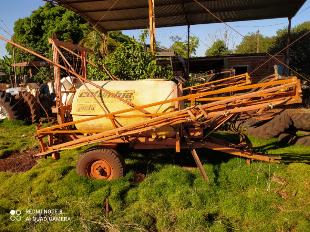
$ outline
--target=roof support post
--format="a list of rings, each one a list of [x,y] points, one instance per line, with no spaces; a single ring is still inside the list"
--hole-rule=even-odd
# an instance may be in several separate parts
[[[154,55],[156,51],[156,42],[155,35],[156,31],[155,22],[154,5],[154,1],[156,0],[148,0],[149,10],[149,23],[150,41],[150,46],[152,54]]]
[[[289,66],[290,66],[290,45],[289,47],[291,40],[291,22],[292,18],[290,16],[288,19],[288,29],[287,44],[288,47],[286,53],[286,65]],[[290,69],[287,68],[287,76],[290,76]]]
[[[14,74],[14,86],[12,87],[18,87],[17,80],[17,73],[16,68],[17,67],[13,66]],[[16,64],[15,53],[15,49],[13,46],[13,52],[12,56],[14,64]]]
[[[187,78],[189,81],[190,67],[190,26],[188,23],[187,28],[187,72],[186,76],[187,74]]]

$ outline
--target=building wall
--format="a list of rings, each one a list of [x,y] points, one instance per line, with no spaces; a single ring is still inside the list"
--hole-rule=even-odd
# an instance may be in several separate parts
[[[247,66],[247,70],[249,74],[250,73],[253,72],[256,68],[265,62],[271,57],[267,55],[266,56],[262,55],[260,56],[245,56],[225,57],[224,59],[224,63],[225,69],[230,69],[236,67],[242,67]],[[252,74],[250,75],[252,78],[254,83],[257,82],[267,76],[274,74],[275,70],[274,69],[274,65],[281,65],[281,63],[274,59],[272,59],[269,61],[264,65]],[[285,63],[285,56],[281,55],[276,57],[278,59],[284,63]]]

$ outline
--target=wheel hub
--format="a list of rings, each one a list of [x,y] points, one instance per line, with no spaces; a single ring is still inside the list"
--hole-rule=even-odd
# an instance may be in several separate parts
[[[97,179],[108,179],[111,175],[111,167],[106,161],[102,160],[98,160],[93,163],[90,168],[90,177]]]

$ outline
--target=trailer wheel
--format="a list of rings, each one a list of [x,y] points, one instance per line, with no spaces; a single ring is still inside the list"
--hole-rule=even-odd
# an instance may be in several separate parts
[[[108,180],[112,180],[120,178],[124,175],[124,164],[121,157],[115,150],[111,149],[96,149],[83,153],[78,161],[76,169],[79,175],[89,177],[95,179]]]

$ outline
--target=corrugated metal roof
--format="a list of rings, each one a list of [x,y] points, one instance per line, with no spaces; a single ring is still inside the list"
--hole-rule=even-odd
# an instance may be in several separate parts
[[[102,31],[106,31],[136,29],[148,28],[148,0],[136,0],[132,1],[124,0],[55,0],[59,4],[74,11],[83,17]],[[213,13],[224,21],[236,21],[277,18],[293,17],[302,6],[306,0],[199,0],[199,2],[206,6]],[[155,0],[155,9],[156,27],[163,27],[202,24],[219,22],[204,9],[192,0]]]

